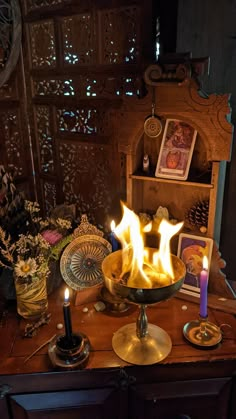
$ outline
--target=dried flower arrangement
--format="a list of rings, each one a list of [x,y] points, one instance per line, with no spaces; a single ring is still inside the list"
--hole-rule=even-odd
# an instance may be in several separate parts
[[[48,276],[50,272],[48,264],[50,260],[57,260],[66,244],[70,243],[71,237],[71,222],[65,219],[49,217],[43,218],[40,215],[40,208],[38,203],[25,200],[22,195],[15,187],[12,178],[5,170],[3,166],[0,166],[0,212],[1,216],[0,227],[0,267],[12,270],[15,275],[23,281],[31,282],[40,275],[44,276]]]
[[[13,241],[11,236],[0,226],[0,240],[1,246],[0,250],[1,254],[0,266],[5,268],[12,269],[17,277],[28,281],[32,281],[36,275],[40,275],[49,276],[49,270],[48,263],[50,259],[57,259],[65,245],[70,241],[70,237],[66,234],[71,227],[70,221],[59,219],[54,220],[49,218],[43,219],[36,215],[40,209],[37,203],[25,201],[25,206],[31,216],[31,221],[30,226],[34,231],[33,235],[30,230],[24,234],[20,234],[18,240]]]

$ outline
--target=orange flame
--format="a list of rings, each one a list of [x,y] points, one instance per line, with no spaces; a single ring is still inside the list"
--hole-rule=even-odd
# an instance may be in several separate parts
[[[129,287],[144,288],[151,288],[157,286],[169,285],[172,281],[174,277],[173,269],[171,261],[170,244],[170,239],[183,227],[183,222],[174,225],[163,219],[160,224],[157,232],[161,235],[159,250],[154,252],[153,253],[151,262],[148,249],[144,248],[143,233],[151,230],[152,226],[151,222],[142,230],[140,223],[139,217],[122,203],[123,215],[121,222],[115,227],[115,233],[122,245],[122,269],[121,278],[127,278],[127,284]]]

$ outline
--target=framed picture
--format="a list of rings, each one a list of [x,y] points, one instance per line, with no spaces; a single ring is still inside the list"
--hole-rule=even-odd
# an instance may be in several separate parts
[[[209,269],[210,269],[211,257],[212,256],[213,240],[209,238],[182,233],[179,236],[177,256],[183,261],[186,267],[186,275],[184,283],[181,290],[184,292],[195,295],[200,295],[200,284],[199,280],[202,267],[203,255],[207,256],[208,260]]]
[[[166,122],[156,168],[155,175],[157,177],[186,180],[188,176],[193,151],[197,135],[197,131],[187,123],[183,121],[175,119],[167,119]]]

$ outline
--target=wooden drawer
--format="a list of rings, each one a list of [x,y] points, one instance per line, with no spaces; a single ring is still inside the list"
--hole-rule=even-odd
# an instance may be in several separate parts
[[[221,379],[212,379],[191,381],[158,383],[156,384],[137,385],[137,387],[131,390],[131,394],[129,400],[129,419],[141,419],[145,418],[152,419],[229,419],[228,411],[231,383],[231,378],[223,378]]]
[[[110,419],[112,418],[117,419],[125,417],[122,411],[122,405],[120,398],[120,392],[111,388],[104,388],[102,389],[93,389],[66,391],[21,394],[17,394],[9,396],[10,417],[17,419],[25,418],[34,419],[69,419],[91,419]]]

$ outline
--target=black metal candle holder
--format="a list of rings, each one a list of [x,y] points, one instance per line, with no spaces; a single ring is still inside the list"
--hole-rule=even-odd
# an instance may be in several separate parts
[[[56,335],[49,344],[48,349],[48,354],[51,361],[54,367],[65,370],[80,369],[84,368],[86,365],[89,357],[90,351],[90,343],[88,337],[82,333],[77,333],[79,334],[72,333],[69,340],[65,334]]]

